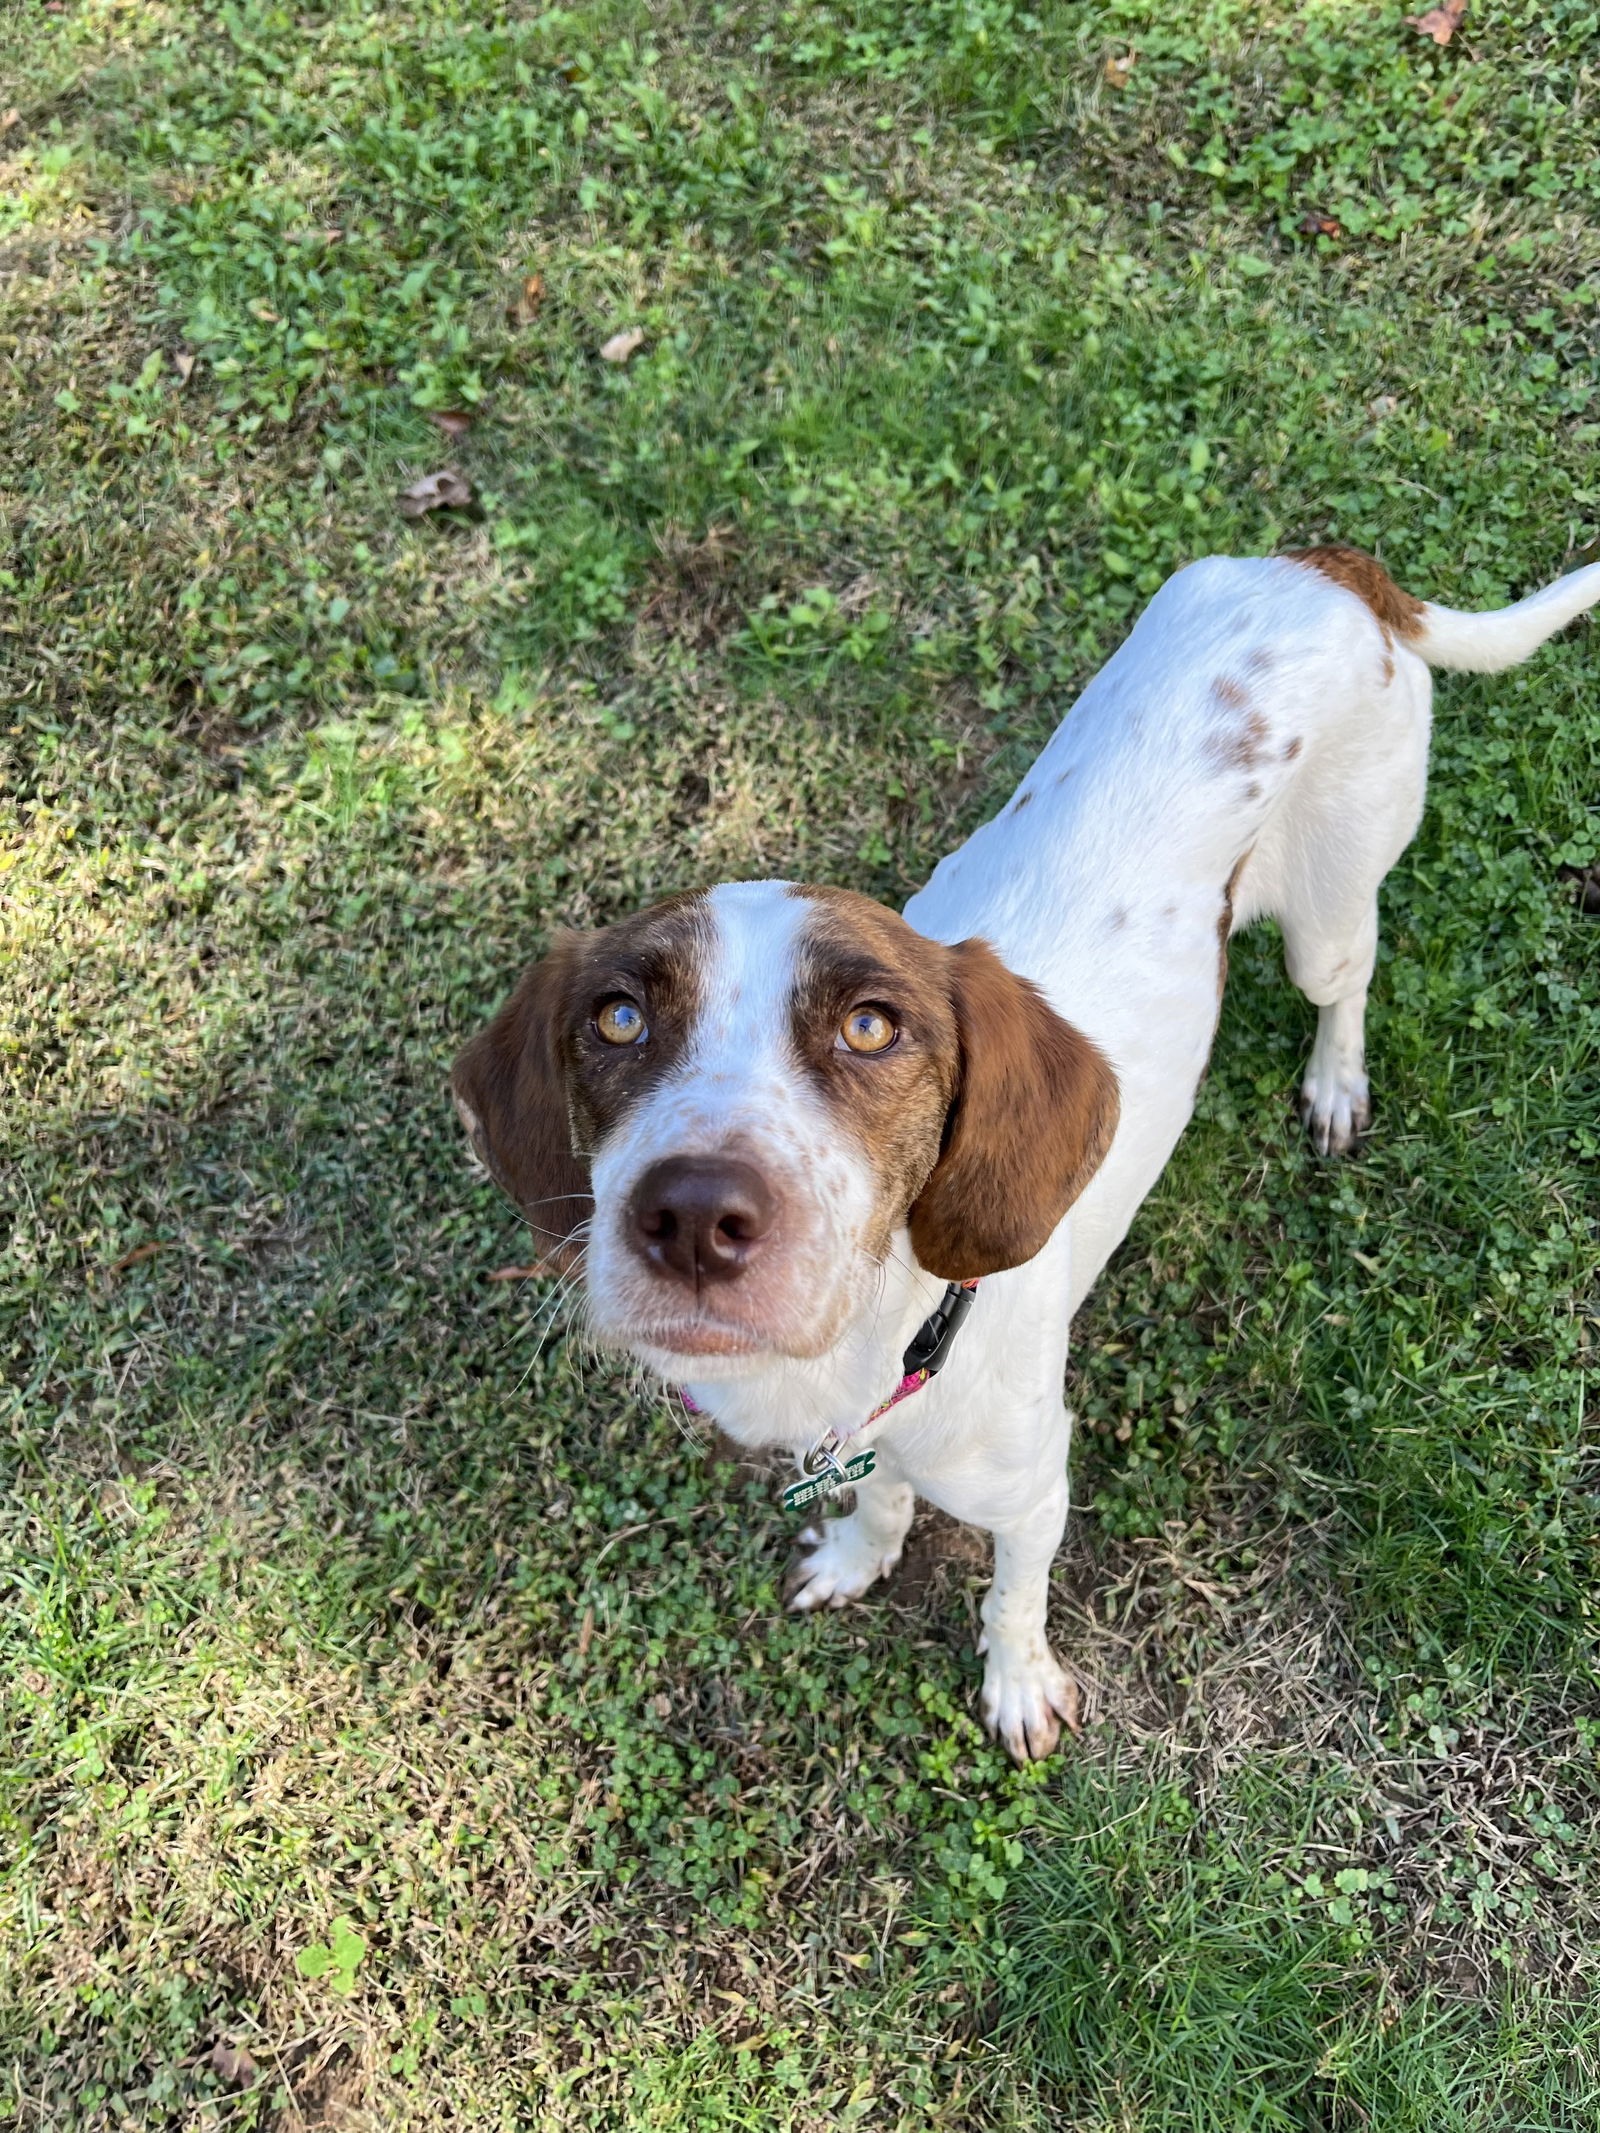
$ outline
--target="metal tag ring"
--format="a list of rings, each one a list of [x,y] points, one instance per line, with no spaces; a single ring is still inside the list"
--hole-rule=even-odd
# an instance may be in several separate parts
[[[804,1454],[800,1462],[801,1472],[806,1479],[813,1479],[822,1474],[831,1472],[842,1486],[845,1478],[844,1469],[835,1452],[817,1444]]]

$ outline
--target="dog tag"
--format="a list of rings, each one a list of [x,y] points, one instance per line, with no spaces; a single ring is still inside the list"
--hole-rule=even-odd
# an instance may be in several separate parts
[[[786,1488],[782,1500],[784,1508],[790,1511],[799,1510],[817,1500],[826,1498],[870,1475],[875,1467],[875,1450],[867,1449],[841,1465],[835,1461],[816,1474],[808,1476]]]

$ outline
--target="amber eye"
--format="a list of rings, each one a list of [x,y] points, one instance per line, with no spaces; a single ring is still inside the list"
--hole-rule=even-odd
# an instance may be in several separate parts
[[[619,998],[610,1001],[600,1008],[595,1019],[595,1026],[602,1039],[611,1045],[624,1046],[640,1043],[649,1034],[642,1011],[634,1001],[626,998]]]
[[[836,1039],[836,1048],[844,1048],[859,1054],[881,1053],[893,1044],[898,1034],[897,1026],[886,1012],[874,1006],[863,1005],[854,1008],[844,1021]]]

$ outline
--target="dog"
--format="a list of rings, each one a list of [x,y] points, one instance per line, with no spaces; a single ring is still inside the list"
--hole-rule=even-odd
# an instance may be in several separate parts
[[[1173,575],[1081,696],[1003,809],[942,863],[899,917],[855,892],[767,880],[684,894],[591,935],[563,934],[454,1065],[453,1094],[474,1151],[565,1268],[581,1264],[591,1332],[673,1385],[737,1444],[798,1455],[797,1505],[854,1485],[854,1509],[803,1531],[789,1606],[842,1606],[897,1564],[918,1496],[993,1536],[994,1575],[982,1607],[984,1721],[1019,1761],[1045,1756],[1077,1721],[1075,1686],[1047,1642],[1048,1581],[1067,1518],[1070,1421],[1063,1393],[1069,1322],[1160,1173],[1192,1111],[1217,1027],[1230,936],[1262,914],[1279,921],[1289,977],[1319,1011],[1300,1107],[1316,1149],[1341,1154],[1369,1124],[1363,1015],[1377,947],[1379,886],[1414,834],[1424,801],[1434,667],[1491,673],[1515,664],[1600,597],[1599,564],[1495,613],[1467,614],[1420,602],[1360,550],[1328,545],[1270,559],[1204,559]]]

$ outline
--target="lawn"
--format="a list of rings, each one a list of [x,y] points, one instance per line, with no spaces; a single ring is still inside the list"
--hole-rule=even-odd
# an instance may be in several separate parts
[[[1085,1737],[1049,1766],[1014,1772],[975,1724],[980,1547],[931,1517],[881,1596],[823,1620],[780,1613],[789,1532],[771,1474],[721,1461],[657,1395],[571,1346],[550,1284],[491,1278],[530,1257],[526,1234],[466,1162],[442,1077],[547,933],[725,877],[782,872],[902,899],[1003,794],[1153,588],[1193,556],[1343,538],[1378,550],[1405,587],[1459,605],[1493,605],[1591,557],[1599,537],[1600,62],[1587,3],[1478,5],[1442,48],[1385,5],[1121,0],[587,0],[552,12],[442,0],[13,0],[0,25],[0,1564],[0,2122],[34,2133],[240,2129],[1065,2129],[1065,2133],[1591,2133],[1600,2123],[1596,1204],[1600,933],[1576,878],[1600,858],[1600,654],[1587,624],[1505,677],[1441,682],[1428,815],[1388,885],[1370,1028],[1377,1128],[1353,1161],[1316,1160],[1291,1115],[1311,1023],[1266,928],[1242,940],[1199,1116],[1076,1330],[1075,1518],[1057,1575],[1055,1636],[1089,1683]],[[448,468],[463,504],[406,516],[401,493]]]

